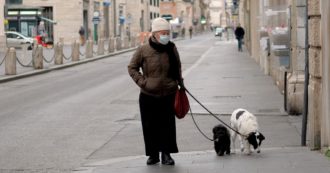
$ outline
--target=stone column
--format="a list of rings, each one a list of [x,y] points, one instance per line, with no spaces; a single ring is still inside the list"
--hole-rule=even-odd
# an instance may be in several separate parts
[[[59,65],[63,64],[63,44],[61,43],[57,43],[59,44],[56,44],[54,48],[55,52],[55,65]]]
[[[33,63],[34,69],[43,69],[43,47],[41,45],[37,45],[35,53],[33,57]]]
[[[73,44],[72,49],[72,61],[79,61],[80,57],[80,54],[79,49],[80,45],[76,40]]]
[[[251,0],[250,5],[250,13],[251,17],[250,24],[250,30],[251,34],[250,41],[251,52],[250,52],[252,59],[253,57],[258,64],[260,61],[259,51],[260,41],[260,36],[259,32],[260,28],[259,22],[260,18],[259,9],[259,4],[260,4],[259,0]]]
[[[10,48],[5,60],[5,75],[16,75],[16,52],[15,48]]]
[[[308,0],[308,17],[309,15],[308,24],[309,50],[309,66],[310,80],[309,78],[310,83],[308,87],[309,98],[308,101],[309,102],[308,109],[308,127],[309,141],[310,141],[309,145],[311,149],[321,149],[321,118],[322,120],[321,112],[321,108],[322,92],[321,87],[322,83],[321,62],[322,54],[321,31],[321,21],[320,4],[320,0]]]
[[[124,49],[128,49],[129,47],[129,41],[128,37],[124,37]]]
[[[115,41],[114,38],[110,38],[109,40],[109,44],[108,47],[109,53],[115,52],[114,51],[115,47],[114,43],[115,45]]]
[[[106,40],[102,39],[100,39],[98,40],[97,51],[97,55],[104,55],[104,41]]]
[[[122,49],[122,42],[120,37],[117,37],[116,40],[116,50],[118,51]]]
[[[322,77],[323,81],[322,86],[322,103],[323,101],[322,108],[322,118],[321,120],[322,122],[321,127],[322,125],[321,132],[321,146],[325,150],[329,150],[330,144],[330,57],[330,49],[322,49],[322,55],[323,53],[322,60]],[[329,8],[330,10],[330,4],[329,0],[322,0],[321,3],[321,12],[322,16],[321,25],[321,33],[325,35],[322,36],[322,46],[328,48],[329,48],[330,44],[330,13]]]
[[[86,51],[85,55],[86,53],[86,58],[92,58],[93,56],[93,41],[91,40],[87,40],[86,45]]]
[[[290,114],[295,114],[297,115],[302,114],[303,110],[304,80],[304,66],[298,64],[304,64],[305,56],[305,25],[303,16],[302,11],[303,13],[305,3],[297,3],[297,1],[291,1],[291,20],[290,18],[291,24],[291,32],[290,30],[291,36],[291,61],[290,65],[289,74],[287,80],[287,111]]]

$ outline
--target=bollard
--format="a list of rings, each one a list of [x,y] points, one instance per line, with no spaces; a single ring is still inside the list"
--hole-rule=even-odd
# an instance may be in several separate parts
[[[131,48],[137,47],[136,46],[136,39],[137,38],[133,37],[131,39]]]
[[[56,44],[54,48],[55,52],[55,65],[59,65],[63,64],[63,44],[59,42],[59,43]]]
[[[129,47],[129,41],[128,37],[125,37],[124,40],[124,49],[128,49]]]
[[[86,58],[92,58],[93,56],[93,41],[91,40],[87,40],[86,45],[87,43],[86,48],[86,52],[85,55],[86,53]]]
[[[9,51],[7,51],[8,54],[6,55],[5,64],[5,75],[15,75],[17,74],[16,63],[17,59],[16,61],[16,52],[15,48],[10,48]]]
[[[79,49],[80,45],[77,41],[74,41],[72,47],[72,61],[79,61],[80,55]]]
[[[98,42],[97,51],[97,55],[104,55],[104,41],[106,40],[102,39],[99,39]]]
[[[116,50],[119,51],[121,50],[122,46],[122,42],[120,37],[117,37],[116,40]]]
[[[34,69],[43,69],[43,47],[41,45],[37,45],[36,48],[36,50],[33,57],[33,63]]]
[[[108,47],[109,53],[115,52],[114,51],[115,47],[114,46],[114,42],[115,42],[114,38],[110,38],[109,40],[109,44]]]
[[[64,39],[65,38],[61,37],[60,36],[59,41],[63,46],[64,44]]]

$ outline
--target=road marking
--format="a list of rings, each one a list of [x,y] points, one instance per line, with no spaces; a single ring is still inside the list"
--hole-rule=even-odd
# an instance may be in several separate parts
[[[213,47],[210,47],[205,53],[201,55],[201,56],[192,66],[185,70],[184,69],[183,76],[184,77],[187,75],[194,69],[201,64],[203,60],[207,57],[207,53],[208,55],[210,51],[213,50]]]

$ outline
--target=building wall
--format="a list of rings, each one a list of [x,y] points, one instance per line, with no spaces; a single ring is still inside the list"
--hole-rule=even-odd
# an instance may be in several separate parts
[[[309,139],[309,146],[313,149],[321,149],[321,122],[323,117],[321,113],[322,105],[322,68],[321,66],[322,54],[321,27],[320,0],[308,0],[308,12],[309,20],[308,18],[309,52],[309,69],[310,77],[309,81],[310,81],[308,88],[309,96],[308,115],[308,119]]]
[[[184,27],[186,30],[187,31],[190,26],[193,26],[192,19],[193,21],[193,7],[190,3],[186,3],[182,1],[178,2],[176,2],[176,15],[172,17],[174,18],[178,17],[182,14],[180,13],[183,13],[183,17]],[[188,34],[188,32],[184,32],[187,34]]]
[[[321,129],[321,147],[324,149],[329,149],[330,143],[330,50],[328,49],[322,49],[322,66],[319,68],[322,68],[322,77],[323,81],[322,86],[322,102],[323,102],[321,124],[322,128]],[[330,2],[327,0],[322,0],[321,3],[321,11],[322,17],[321,24],[322,42],[322,47],[330,48],[330,12],[330,10],[329,12],[330,6]]]
[[[53,20],[57,21],[57,23],[54,27],[54,43],[58,42],[60,40],[60,36],[64,38],[64,42],[68,43],[79,38],[78,30],[83,23],[83,5],[82,1],[78,0],[74,0],[68,1],[65,2],[65,5],[63,5],[63,0],[24,0],[23,5],[33,6],[46,7],[53,7]]]
[[[6,43],[4,31],[4,25],[2,22],[0,25],[0,51],[5,51]],[[4,1],[0,1],[0,21],[4,21],[4,7],[5,1],[3,0]]]
[[[144,19],[149,19],[149,13],[147,18],[146,16],[147,11],[146,8],[146,3],[141,3],[141,1],[130,1],[128,2],[127,3],[127,11],[126,15],[127,17],[126,28],[129,28],[129,33],[130,31],[131,36],[137,36],[138,33],[142,32],[141,30],[141,26],[140,21],[142,16],[141,12],[143,9],[144,13]],[[146,27],[146,22],[144,22],[143,23]],[[143,27],[147,29],[149,28],[145,27]]]
[[[221,21],[220,16],[223,12],[224,14],[224,1],[222,0],[212,0],[209,6],[210,10],[210,24],[211,22],[213,26],[219,26],[221,25]]]
[[[251,57],[255,59],[255,61],[259,63],[259,60],[260,56],[259,56],[260,38],[259,29],[260,31],[259,16],[259,0],[251,0],[250,3],[250,13],[251,17],[250,24],[251,37],[250,35],[251,42],[250,51]]]

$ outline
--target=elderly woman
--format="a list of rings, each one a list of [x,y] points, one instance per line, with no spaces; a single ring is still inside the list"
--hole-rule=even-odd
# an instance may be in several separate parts
[[[128,67],[128,71],[133,80],[141,89],[139,100],[140,110],[146,155],[148,156],[147,165],[151,165],[156,164],[160,161],[159,157],[159,153],[161,153],[161,163],[165,165],[175,165],[175,161],[171,158],[170,153],[177,153],[178,149],[176,141],[176,131],[174,107],[175,94],[178,87],[178,85],[183,86],[181,71],[181,64],[178,52],[174,43],[169,41],[170,27],[168,22],[162,18],[156,18],[152,23],[152,35],[149,40],[149,43],[139,47],[133,56]]]

